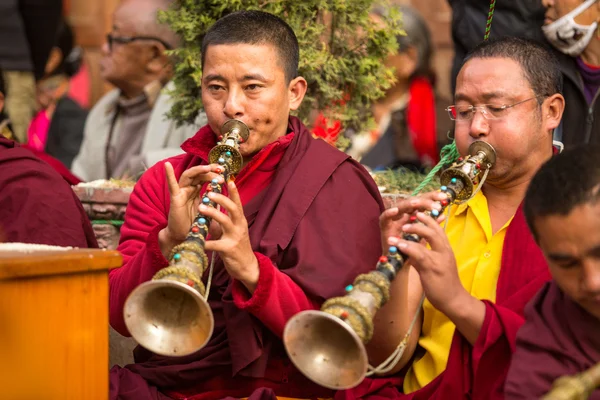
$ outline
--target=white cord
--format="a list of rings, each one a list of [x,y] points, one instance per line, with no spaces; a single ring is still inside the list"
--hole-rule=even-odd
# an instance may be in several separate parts
[[[207,280],[206,288],[204,298],[207,302],[209,296],[211,285],[214,268],[215,261],[217,254],[214,250],[211,255],[211,261],[209,269],[209,274]],[[217,211],[221,212],[220,211],[220,205],[217,204]]]

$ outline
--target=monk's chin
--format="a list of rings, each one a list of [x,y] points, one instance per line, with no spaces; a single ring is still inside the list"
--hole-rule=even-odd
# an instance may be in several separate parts
[[[578,302],[580,306],[581,306],[589,313],[595,317],[600,320],[600,299],[592,299],[594,298],[581,302]]]

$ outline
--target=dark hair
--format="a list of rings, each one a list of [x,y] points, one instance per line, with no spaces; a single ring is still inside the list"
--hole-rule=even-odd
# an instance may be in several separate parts
[[[81,48],[75,46],[75,39],[72,29],[68,23],[63,20],[60,24],[57,32],[54,46],[60,50],[62,55],[62,59],[59,65],[53,70],[48,72],[44,77],[49,77],[63,74],[72,77],[77,73],[80,67],[82,59],[82,53]]]
[[[461,68],[470,60],[476,58],[507,58],[516,61],[521,67],[531,87],[538,99],[539,104],[543,103],[544,98],[562,92],[563,78],[558,62],[555,56],[542,45],[534,41],[528,39],[513,37],[501,37],[484,41],[469,52],[463,61]]]
[[[524,200],[524,211],[526,219],[532,233],[536,236],[533,224],[536,218],[552,215],[567,216],[576,206],[600,200],[600,144],[587,144],[575,147],[555,156],[542,166],[530,183]]]
[[[277,49],[287,82],[298,76],[299,50],[298,42],[295,34],[290,26],[277,16],[261,11],[238,11],[225,16],[217,21],[207,32],[202,40],[201,57],[202,67],[204,65],[207,48],[212,45],[239,44],[248,44],[257,45],[270,44]]]

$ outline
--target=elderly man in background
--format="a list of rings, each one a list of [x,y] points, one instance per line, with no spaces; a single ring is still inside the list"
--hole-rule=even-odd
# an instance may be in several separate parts
[[[203,122],[197,120],[198,124],[178,126],[164,116],[172,104],[168,90],[172,88],[172,66],[166,51],[179,45],[177,36],[157,20],[157,12],[168,8],[170,0],[123,0],[116,9],[113,18],[113,27],[103,48],[104,57],[101,62],[101,76],[117,88],[101,98],[91,111],[86,122],[82,146],[72,165],[72,171],[84,180],[119,178],[137,178],[145,170],[158,161],[181,153],[180,145],[188,138],[194,135]]]

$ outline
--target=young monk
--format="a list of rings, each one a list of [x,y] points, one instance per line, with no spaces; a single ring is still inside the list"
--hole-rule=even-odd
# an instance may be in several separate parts
[[[561,90],[562,78],[555,59],[542,47],[530,41],[514,38],[503,38],[482,43],[467,56],[458,76],[454,105],[448,107],[450,118],[455,120],[455,139],[460,155],[466,155],[470,144],[479,139],[491,144],[497,152],[497,160],[480,192],[466,203],[451,208],[446,229],[420,211],[441,207],[435,201],[446,199],[445,194],[436,192],[399,202],[397,207],[385,211],[381,217],[382,235],[386,246],[393,245],[409,256],[410,267],[405,267],[392,283],[392,298],[375,317],[375,334],[368,347],[371,364],[377,365],[391,354],[404,336],[416,311],[418,319],[403,358],[391,377],[365,380],[359,387],[339,394],[338,398],[367,398],[371,396],[406,399],[501,399],[516,332],[523,322],[522,308],[549,278],[543,256],[527,228],[521,206],[528,185],[535,172],[553,155],[552,132],[559,124],[564,106]],[[415,243],[397,238],[404,233],[416,233],[424,239],[425,243]],[[408,224],[409,217],[415,213],[421,224]],[[422,309],[418,309],[422,293],[427,297]]]
[[[600,168],[600,145],[589,145],[568,150],[557,156],[544,165],[532,181],[526,195],[524,209],[528,224],[547,261],[553,280],[545,285],[525,310],[526,322],[517,335],[517,346],[506,381],[506,399],[528,399],[539,398],[549,391],[554,381],[564,375],[573,375],[584,371],[600,362]],[[600,390],[595,390],[590,399],[600,399]]]
[[[299,311],[319,308],[324,299],[342,294],[345,286],[359,274],[373,268],[381,255],[378,219],[383,207],[377,188],[366,171],[348,156],[321,140],[314,139],[299,119],[289,115],[299,107],[306,92],[308,82],[297,73],[299,52],[296,35],[282,19],[257,10],[232,13],[215,23],[204,36],[202,47],[202,101],[209,123],[181,146],[186,153],[159,163],[145,172],[133,191],[128,207],[119,248],[124,258],[124,266],[110,274],[110,318],[112,326],[123,335],[128,335],[123,316],[123,306],[128,295],[141,283],[150,280],[158,270],[168,265],[166,257],[173,247],[184,240],[198,210],[219,222],[223,234],[206,242],[206,249],[216,260],[209,301],[215,320],[214,333],[206,346],[195,354],[177,358],[159,356],[139,347],[135,353],[136,364],[111,370],[111,399],[129,400],[138,399],[217,399],[230,396],[269,399],[276,396],[307,398],[333,396],[332,392],[310,382],[293,367],[283,348],[281,337],[286,321]],[[197,186],[216,177],[217,165],[208,165],[207,158],[223,123],[234,118],[242,121],[250,128],[250,137],[239,146],[245,164],[234,182],[227,184],[228,195],[210,194],[227,214],[200,207]]]

